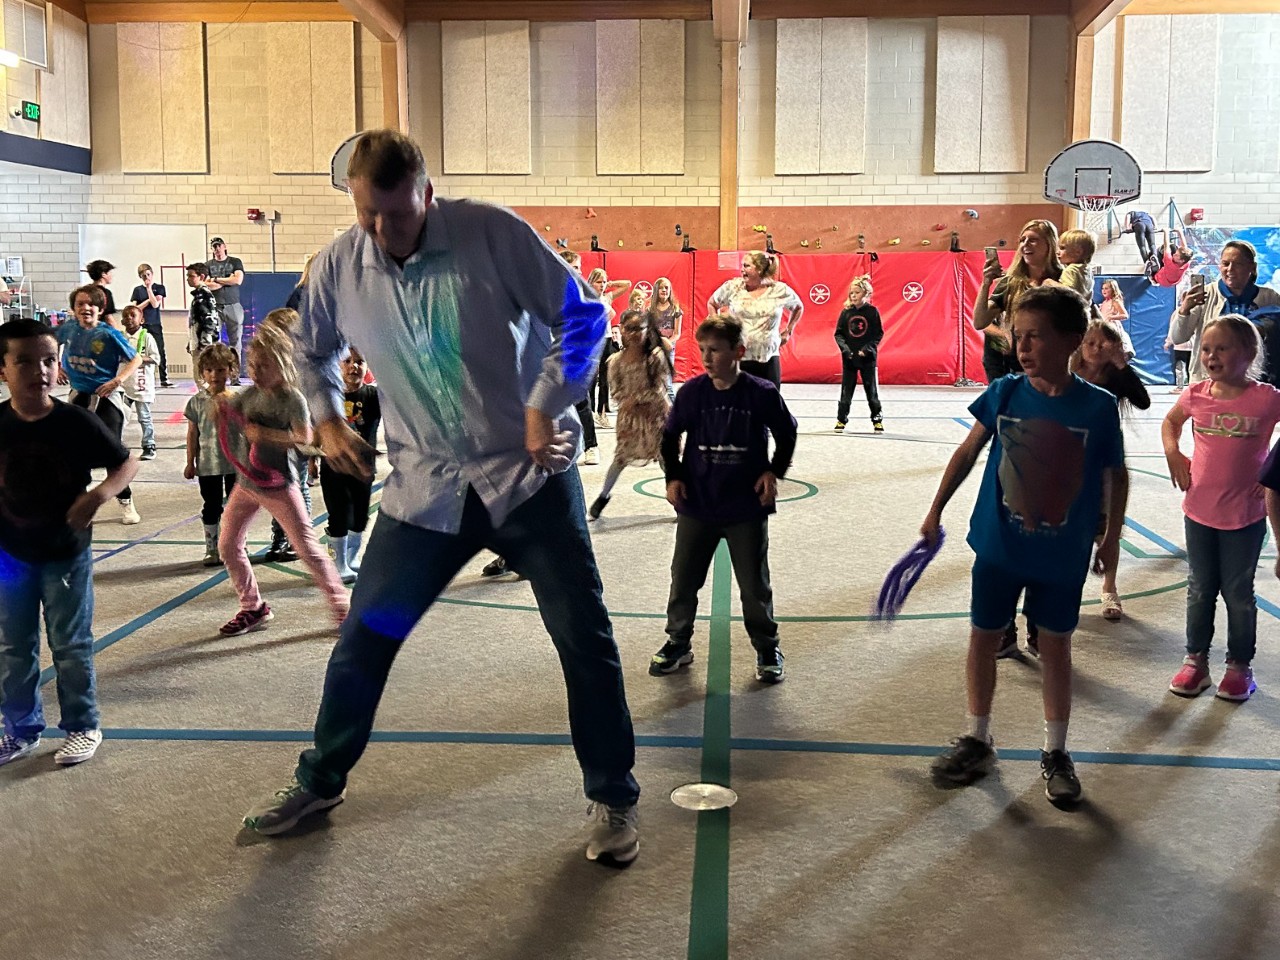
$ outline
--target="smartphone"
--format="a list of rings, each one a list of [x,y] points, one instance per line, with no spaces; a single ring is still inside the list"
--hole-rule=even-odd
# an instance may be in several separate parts
[[[998,248],[994,246],[988,246],[984,248],[985,257],[987,261],[998,261]]]
[[[1206,276],[1202,274],[1193,274],[1190,279],[1190,288],[1191,292],[1196,293],[1202,292],[1205,286]]]

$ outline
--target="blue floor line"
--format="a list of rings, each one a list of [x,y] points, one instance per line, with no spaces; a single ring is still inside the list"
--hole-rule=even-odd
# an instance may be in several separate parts
[[[949,418],[969,431],[974,426],[973,422],[965,418],[958,417]]]
[[[94,557],[94,563],[107,559],[133,547],[151,540],[158,538],[162,535],[176,529],[197,519],[199,515],[195,514],[183,520],[176,522],[153,533],[117,547]]]
[[[940,745],[826,741],[732,737],[729,748],[739,751],[799,752],[871,756],[934,757],[944,748]],[[1072,757],[1078,763],[1267,771],[1280,771],[1280,758],[1216,756],[1122,752],[1072,751]],[[161,728],[103,728],[106,739],[142,741],[265,742],[312,743],[312,730],[165,729]],[[571,746],[569,734],[448,731],[386,731],[372,732],[371,743],[429,743],[462,745]],[[637,747],[695,749],[702,747],[702,736],[656,735],[636,735]],[[1040,762],[1040,750],[1000,748],[1001,759],[1020,762]],[[49,730],[51,736],[62,736],[61,731]]]
[[[1124,521],[1126,525],[1175,557],[1180,558],[1185,558],[1185,551],[1170,541],[1127,516]]]

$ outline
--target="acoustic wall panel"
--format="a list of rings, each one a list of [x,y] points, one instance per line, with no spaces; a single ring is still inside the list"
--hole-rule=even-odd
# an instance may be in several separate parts
[[[867,95],[868,27],[866,18],[823,18],[822,23],[821,56],[820,171],[824,174],[850,174],[865,172],[865,156]]]
[[[528,21],[446,21],[441,24],[441,59],[443,126],[443,172],[454,174],[525,174],[532,173],[530,68],[531,64]]]
[[[1124,18],[1124,54],[1121,58],[1122,65],[1121,143],[1132,152],[1143,170],[1167,170],[1171,22],[1174,18],[1167,14]],[[1202,83],[1199,71],[1201,64],[1198,55],[1192,62],[1197,63],[1196,81],[1185,86]]]
[[[777,21],[777,45],[775,135],[775,174],[820,174],[823,59],[821,55],[823,21],[819,19],[785,19]]]
[[[165,173],[207,173],[209,168],[206,114],[206,81],[204,47],[204,23],[163,23],[159,25],[161,94],[160,100],[163,135],[163,168]]]
[[[529,25],[527,21],[487,21],[485,25],[485,111],[488,152],[487,172],[491,174],[532,174],[531,124],[530,51]]]
[[[356,121],[356,85],[355,24],[339,22],[309,23],[311,58],[310,116],[312,127],[312,171],[328,172],[334,151],[342,142],[357,132]]]
[[[677,20],[642,20],[640,24],[639,62],[640,66],[640,171],[645,174],[682,174],[684,170],[685,38],[685,22]]]
[[[937,27],[936,94],[934,164],[934,173],[979,173],[981,166],[981,148],[984,30],[982,17],[939,17]]]
[[[164,171],[160,61],[160,23],[122,23],[117,25],[117,51],[122,171],[128,173],[154,173]]]
[[[1165,170],[1183,172],[1210,171],[1215,161],[1217,101],[1220,69],[1219,58],[1221,19],[1218,15],[1180,15],[1170,18],[1170,65],[1195,64],[1195,80],[1191,83],[1182,71],[1170,70],[1167,76],[1170,87],[1167,130]]]
[[[938,23],[935,131],[935,173],[1021,172],[1026,170],[1030,29],[1030,18],[1025,16],[1000,17],[940,17]]]
[[[1026,16],[983,16],[982,98],[982,120],[980,138],[980,171],[986,173],[1023,172],[1026,168],[1029,79],[1030,17]]]
[[[268,73],[268,137],[271,171],[275,173],[313,173],[315,152],[312,123],[312,54],[309,23],[269,23],[267,27],[267,60],[277,67]],[[253,135],[253,131],[245,131],[246,135]]]
[[[486,26],[484,21],[443,21],[441,25],[441,65],[443,109],[443,172],[447,174],[482,174],[487,172],[487,133]]]
[[[596,134],[598,174],[636,174],[642,172],[640,143],[642,134],[640,93],[641,87],[640,20],[617,20],[596,22]]]
[[[51,53],[50,70],[40,73],[39,97],[43,110],[40,133],[43,139],[89,148],[89,107],[87,43],[88,25],[55,5],[51,9],[53,26],[50,36]],[[0,83],[4,71],[0,67]]]

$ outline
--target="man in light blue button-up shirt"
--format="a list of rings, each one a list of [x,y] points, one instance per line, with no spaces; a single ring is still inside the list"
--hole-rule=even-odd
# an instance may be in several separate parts
[[[347,167],[358,223],[315,257],[304,303],[296,358],[321,445],[334,468],[370,478],[374,454],[344,420],[339,361],[348,343],[356,347],[376,371],[391,469],[340,639],[331,655],[312,748],[301,754],[295,782],[246,816],[246,824],[262,833],[284,832],[304,816],[342,802],[347,778],[368,742],[381,692],[401,643],[457,572],[481,549],[494,549],[529,579],[565,671],[573,744],[600,821],[587,847],[588,858],[627,862],[639,852],[635,823],[634,738],[617,651],[587,530],[582,487],[574,464],[581,430],[572,406],[586,394],[606,333],[605,309],[589,288],[533,230],[509,210],[475,201],[434,199],[420,150],[412,140],[390,130],[362,136]]]

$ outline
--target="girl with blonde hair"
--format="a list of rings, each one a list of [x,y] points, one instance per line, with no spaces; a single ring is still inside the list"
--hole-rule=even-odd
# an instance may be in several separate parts
[[[868,275],[853,279],[833,335],[842,355],[842,383],[835,428],[836,432],[843,432],[847,422],[852,396],[861,377],[869,409],[874,433],[884,432],[877,382],[877,361],[879,344],[883,337],[883,325],[877,308],[870,304],[873,288]]]
[[[983,364],[989,383],[1007,374],[1021,372],[1011,338],[1012,307],[1027,290],[1061,278],[1064,269],[1059,256],[1057,227],[1047,220],[1035,219],[1026,223],[1020,233],[1015,256],[1006,275],[997,259],[989,259],[984,268],[982,285],[974,307],[972,320],[974,327],[985,334]]]

